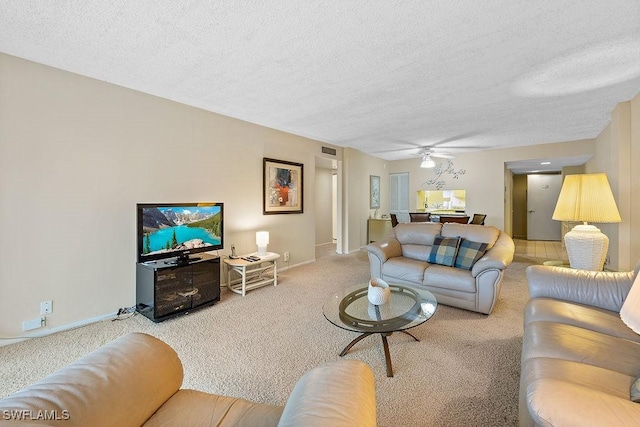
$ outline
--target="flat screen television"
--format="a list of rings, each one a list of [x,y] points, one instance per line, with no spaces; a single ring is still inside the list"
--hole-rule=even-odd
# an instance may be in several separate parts
[[[137,262],[145,262],[162,259],[175,258],[174,262],[180,264],[195,260],[190,254],[223,249],[223,231],[224,203],[137,203]]]

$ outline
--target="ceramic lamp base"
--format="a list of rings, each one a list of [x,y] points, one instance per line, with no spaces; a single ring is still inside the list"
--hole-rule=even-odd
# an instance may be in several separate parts
[[[567,250],[571,268],[596,271],[603,270],[609,244],[609,240],[607,236],[600,231],[596,226],[584,224],[576,226],[564,236],[565,245]]]

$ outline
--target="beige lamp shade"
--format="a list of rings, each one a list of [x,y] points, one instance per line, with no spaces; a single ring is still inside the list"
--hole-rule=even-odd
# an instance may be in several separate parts
[[[603,269],[609,245],[609,239],[596,227],[586,222],[608,223],[621,222],[621,218],[616,205],[606,174],[602,173],[592,174],[566,175],[552,218],[556,220],[565,221],[579,221],[585,224],[576,226],[563,237],[569,258],[571,268],[599,271]]]
[[[552,218],[561,221],[574,221],[604,223],[610,223],[621,222],[621,218],[607,178],[605,173],[566,175],[561,190]]]
[[[640,335],[640,273],[636,277],[628,295],[624,302],[620,312],[620,316],[623,322],[636,333]]]

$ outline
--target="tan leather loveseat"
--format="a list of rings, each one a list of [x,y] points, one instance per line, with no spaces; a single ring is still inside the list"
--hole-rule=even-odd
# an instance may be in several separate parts
[[[634,272],[599,272],[547,266],[530,266],[527,270],[530,299],[525,308],[523,347],[521,362],[519,420],[520,426],[640,426],[640,403],[631,402],[631,386],[640,373],[640,336],[624,324],[619,313],[638,271],[639,265]]]
[[[19,392],[0,401],[0,424],[44,426],[148,426],[376,426],[376,414],[373,373],[367,364],[354,360],[342,360],[317,367],[306,373],[297,383],[284,407],[270,405],[180,388],[183,380],[183,367],[175,351],[165,343],[149,335],[132,332],[110,343],[57,372]]]
[[[498,297],[504,269],[512,262],[515,250],[514,243],[510,236],[493,226],[450,223],[401,223],[396,226],[384,240],[369,244],[365,248],[369,253],[371,278],[380,278],[390,283],[415,285],[426,288],[436,296],[438,303],[487,314],[492,312]],[[436,236],[459,237],[471,242],[487,243],[486,251],[482,257],[473,264],[470,270],[437,264],[428,262]]]

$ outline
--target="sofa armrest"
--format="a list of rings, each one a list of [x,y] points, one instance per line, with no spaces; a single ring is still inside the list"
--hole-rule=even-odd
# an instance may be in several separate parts
[[[0,401],[0,415],[5,411],[20,410],[35,414],[46,412],[55,414],[59,417],[55,424],[67,427],[84,426],[142,425],[173,395],[179,390],[183,379],[183,368],[177,354],[169,345],[154,337],[141,333],[129,333],[103,346],[34,384]]]
[[[526,394],[527,405],[532,419],[536,426],[636,426],[640,417],[640,405],[631,401],[628,397],[624,398],[604,388],[595,388],[550,378],[535,382],[527,387]]]
[[[634,280],[634,272],[610,272],[581,270],[562,267],[537,265],[528,267],[526,271],[530,296],[532,298],[543,297],[554,298],[619,312]]]
[[[370,367],[362,361],[356,360],[341,360],[319,366],[307,372],[296,384],[286,404],[278,426],[283,427],[303,426],[308,427],[322,427],[327,426],[338,427],[355,426],[364,427],[376,425],[376,409],[374,376]]]
[[[402,249],[401,245],[398,240],[394,238],[391,238],[380,241],[371,243],[365,246],[365,250],[374,255],[379,259],[381,264],[385,262],[390,258],[402,256]]]
[[[515,245],[512,238],[504,232],[501,232],[497,240],[491,249],[486,252],[484,256],[477,261],[473,266],[471,272],[473,277],[477,277],[480,273],[489,269],[493,269],[504,270],[513,260],[515,249]]]

